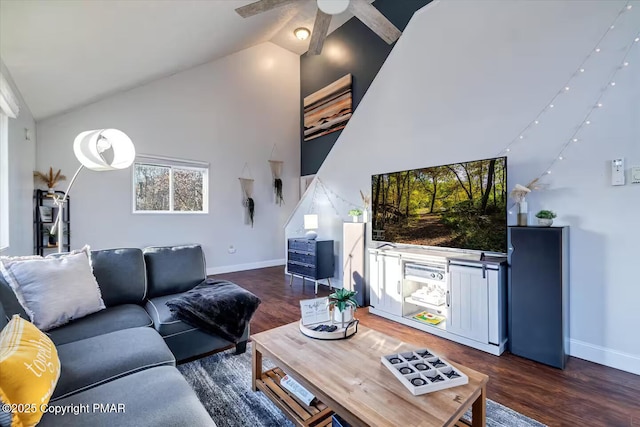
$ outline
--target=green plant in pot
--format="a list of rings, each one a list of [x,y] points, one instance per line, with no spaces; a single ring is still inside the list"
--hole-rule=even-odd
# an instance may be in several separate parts
[[[335,292],[329,295],[329,300],[330,306],[334,308],[333,312],[334,320],[343,323],[353,320],[353,314],[357,307],[357,302],[354,297],[358,292],[345,289],[337,289]]]
[[[551,226],[553,223],[553,219],[556,218],[556,214],[552,211],[548,210],[541,210],[535,215],[538,220],[538,225],[541,226]]]
[[[362,214],[362,210],[358,209],[351,209],[349,212],[349,214],[352,218],[353,222],[358,222],[358,217]]]

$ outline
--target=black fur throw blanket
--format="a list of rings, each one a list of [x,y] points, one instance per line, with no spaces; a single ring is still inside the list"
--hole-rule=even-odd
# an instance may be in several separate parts
[[[256,295],[231,282],[222,280],[207,279],[191,290],[167,301],[166,304],[176,318],[190,325],[220,336],[235,343],[239,341],[261,301]]]

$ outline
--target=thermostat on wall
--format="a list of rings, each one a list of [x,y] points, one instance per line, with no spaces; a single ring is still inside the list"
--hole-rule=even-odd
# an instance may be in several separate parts
[[[618,186],[625,185],[625,176],[624,161],[625,160],[622,158],[611,160],[611,174],[612,172],[611,181],[611,185]]]
[[[634,184],[640,184],[640,166],[636,166],[631,168],[631,183]]]

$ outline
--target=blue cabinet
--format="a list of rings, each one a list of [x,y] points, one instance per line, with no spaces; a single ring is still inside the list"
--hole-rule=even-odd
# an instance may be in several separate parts
[[[315,240],[300,238],[288,239],[287,256],[287,272],[292,275],[292,280],[294,275],[310,279],[316,282],[316,293],[317,291],[317,280],[324,279],[329,279],[330,286],[330,279],[334,274],[334,254],[333,250],[334,244],[334,240]]]
[[[510,351],[514,354],[559,368],[564,369],[567,357],[568,335],[568,227],[509,227],[509,238],[508,326]]]

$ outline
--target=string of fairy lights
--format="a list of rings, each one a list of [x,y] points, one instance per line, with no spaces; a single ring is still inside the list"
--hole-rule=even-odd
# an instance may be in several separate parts
[[[553,109],[558,98],[565,96],[569,93],[573,82],[588,71],[585,67],[592,57],[602,52],[601,45],[616,28],[624,15],[632,11],[633,5],[628,1],[622,8],[591,50],[584,58],[577,68],[562,86],[536,115],[533,120],[527,123],[521,131],[500,151],[498,155],[504,155],[517,148],[517,144],[525,140],[528,132],[541,123],[542,117]],[[606,84],[601,87],[597,98],[569,138],[562,144],[559,150],[547,167],[536,177],[540,179],[552,173],[552,168],[559,162],[565,159],[565,153],[573,144],[581,141],[578,137],[585,127],[589,126],[592,122],[591,117],[594,111],[604,107],[602,100],[608,91],[616,87],[616,77],[620,71],[628,69],[630,65],[628,58],[634,48],[640,41],[640,33],[625,47],[623,57],[609,77]]]
[[[517,149],[526,138],[529,131],[536,127],[542,122],[542,118],[553,110],[559,98],[568,95],[574,82],[589,71],[586,66],[593,57],[597,57],[602,51],[603,42],[615,31],[622,19],[634,9],[630,1],[627,1],[604,32],[595,45],[580,63],[576,69],[564,83],[561,87],[527,124],[499,151],[498,156],[505,155]],[[640,33],[636,33],[630,43],[623,48],[624,55],[614,68],[607,81],[601,88],[596,99],[587,110],[587,112],[568,139],[563,142],[555,156],[536,178],[541,179],[551,174],[557,163],[565,160],[565,152],[581,140],[580,135],[584,128],[592,124],[592,115],[598,110],[604,107],[602,100],[609,91],[617,87],[616,78],[621,71],[628,70],[631,66],[629,57],[635,47],[640,46]],[[362,208],[361,204],[354,203],[346,199],[325,185],[318,176],[314,180],[314,187],[311,202],[307,214],[315,213],[318,188],[322,191],[338,218],[345,216],[336,207],[332,198],[343,203],[347,207]],[[302,224],[297,232],[304,231]]]

